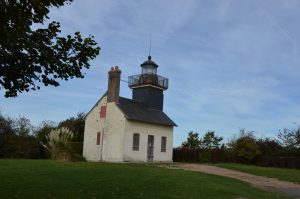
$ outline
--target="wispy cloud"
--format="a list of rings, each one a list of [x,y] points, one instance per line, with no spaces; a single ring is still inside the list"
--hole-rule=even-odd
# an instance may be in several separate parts
[[[228,137],[237,132],[239,128],[244,128],[257,131],[259,136],[263,133],[269,136],[276,135],[277,130],[300,120],[299,93],[298,83],[300,74],[299,66],[298,49],[300,38],[300,14],[297,9],[300,5],[299,1],[295,0],[284,1],[270,0],[263,1],[251,0],[244,1],[234,0],[225,0],[199,1],[195,0],[181,1],[161,0],[147,1],[130,1],[91,0],[87,1],[75,1],[69,6],[51,10],[51,20],[61,21],[62,34],[70,34],[79,30],[86,36],[92,33],[102,49],[99,57],[92,62],[92,68],[86,71],[86,78],[82,80],[73,80],[66,82],[62,82],[61,86],[56,88],[48,87],[36,92],[21,95],[15,99],[0,98],[0,109],[7,115],[25,115],[37,124],[45,119],[58,121],[76,113],[80,111],[87,111],[107,89],[107,72],[111,66],[120,65],[122,72],[122,79],[126,80],[129,75],[140,73],[140,64],[147,58],[149,43],[149,33],[152,32],[152,52],[153,58],[159,66],[158,70],[160,75],[170,78],[170,88],[165,93],[165,105],[164,109],[179,126],[175,131],[174,137],[175,145],[179,145],[191,129],[202,133],[209,129]],[[121,82],[121,95],[131,98],[131,92],[126,83]]]
[[[263,7],[263,6],[259,5],[261,4],[255,0],[253,0],[254,3],[257,7],[268,19],[272,25],[276,27],[279,32],[288,40],[289,40],[293,47],[293,52],[295,57],[297,56],[298,48],[298,47],[293,37],[283,28],[281,26]]]

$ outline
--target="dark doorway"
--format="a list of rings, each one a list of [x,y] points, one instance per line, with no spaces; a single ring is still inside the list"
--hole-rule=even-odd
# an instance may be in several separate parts
[[[147,155],[147,161],[149,162],[153,162],[154,152],[154,136],[152,135],[148,135],[148,140]]]

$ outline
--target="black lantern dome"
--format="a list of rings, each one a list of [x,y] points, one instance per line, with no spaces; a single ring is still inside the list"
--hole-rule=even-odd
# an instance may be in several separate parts
[[[158,66],[155,62],[151,60],[151,56],[149,54],[148,58],[149,59],[141,64],[142,69],[142,73],[138,75],[129,76],[128,79],[130,89],[131,88],[149,86],[153,86],[160,89],[165,90],[169,89],[168,88],[168,78],[167,78],[157,75],[157,70]]]
[[[142,70],[142,74],[157,74],[157,70],[158,66],[155,62],[151,60],[151,56],[149,54],[148,59],[148,60],[141,64]]]

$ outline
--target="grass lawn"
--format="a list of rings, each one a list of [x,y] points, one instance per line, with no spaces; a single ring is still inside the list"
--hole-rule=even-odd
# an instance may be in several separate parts
[[[130,199],[139,198],[178,198],[182,199],[187,198],[195,199],[234,198],[240,197],[261,199],[270,198],[286,198],[275,193],[271,193],[253,188],[242,182],[232,179],[222,177],[199,173],[180,170],[171,170],[158,167],[154,165],[138,164],[119,164],[82,162],[76,163],[66,163],[47,160],[0,160],[0,198],[86,198],[101,198],[105,199],[114,198],[126,198]]]
[[[213,165],[229,169],[236,170],[261,176],[265,176],[275,178],[300,184],[300,170],[296,169],[275,168],[269,167],[263,167],[248,165],[237,164],[229,163],[219,163]]]

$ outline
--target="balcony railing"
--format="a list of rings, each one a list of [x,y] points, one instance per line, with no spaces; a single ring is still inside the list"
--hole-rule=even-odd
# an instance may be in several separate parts
[[[148,84],[149,84],[160,87],[161,88],[165,90],[168,89],[168,78],[163,77],[158,75],[152,74],[138,74],[140,75],[136,75],[130,76],[128,78],[128,86],[131,88],[137,86]]]

